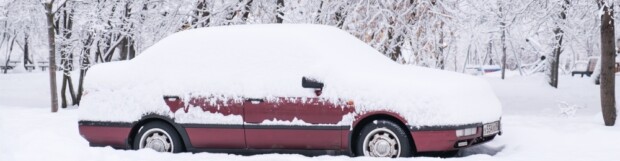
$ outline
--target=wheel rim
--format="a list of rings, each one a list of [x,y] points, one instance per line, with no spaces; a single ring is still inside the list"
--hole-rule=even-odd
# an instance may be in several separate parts
[[[152,128],[154,129],[150,129],[143,134],[140,140],[140,144],[139,148],[141,149],[148,148],[152,149],[158,152],[171,152],[174,150],[174,146],[171,140],[171,138],[169,134],[165,131],[161,129],[157,128]]]
[[[400,156],[400,148],[399,141],[398,137],[396,137],[395,133],[390,130],[386,128],[378,128],[371,131],[365,138],[363,143],[364,151],[364,156],[379,157],[389,157],[394,158]]]

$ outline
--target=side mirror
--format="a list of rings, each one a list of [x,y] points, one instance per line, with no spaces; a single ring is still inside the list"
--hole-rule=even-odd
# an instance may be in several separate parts
[[[305,78],[307,77],[302,77],[302,87],[305,88],[313,88],[317,89],[315,88],[322,89],[324,86],[324,84],[313,79]]]

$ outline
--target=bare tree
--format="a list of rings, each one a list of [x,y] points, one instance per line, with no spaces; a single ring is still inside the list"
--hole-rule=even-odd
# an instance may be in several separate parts
[[[10,61],[10,58],[13,48],[14,45],[16,40],[15,36],[10,42],[9,40],[10,44],[9,49],[7,54],[7,58],[5,62],[3,63],[5,63],[5,67],[3,71],[4,75],[5,74],[7,73]]]
[[[63,73],[62,78],[62,83],[60,95],[61,97],[61,108],[66,108],[68,105],[66,96],[67,94],[67,87],[69,90],[69,94],[73,105],[77,105],[77,102],[72,79],[70,71],[74,70],[73,69],[73,59],[74,55],[71,49],[71,42],[73,34],[72,31],[74,22],[73,21],[74,10],[71,7],[73,6],[67,6],[66,1],[59,9],[59,14],[57,17],[55,28],[57,32],[56,34],[63,39],[59,42],[60,50],[59,48],[61,59],[61,66]]]
[[[319,0],[299,1],[274,0],[270,1],[242,0],[223,1],[201,0],[174,0],[170,1],[138,0],[99,0],[83,1],[61,0],[9,0],[5,7],[0,7],[0,33],[8,35],[10,39],[2,41],[2,50],[9,49],[11,39],[16,38],[15,49],[22,47],[28,50],[27,58],[36,63],[41,56],[39,50],[41,45],[47,45],[44,10],[38,5],[43,1],[52,5],[51,11],[55,37],[57,57],[70,58],[70,53],[90,53],[91,57],[90,64],[103,63],[113,61],[128,60],[166,36],[184,29],[204,27],[243,24],[278,23],[297,23],[330,25],[341,29],[350,33],[399,63],[449,70],[487,65],[501,65],[502,70],[529,70],[535,72],[550,71],[551,67],[549,59],[558,60],[554,65],[554,79],[564,71],[570,71],[575,67],[574,62],[596,55],[599,45],[599,30],[598,21],[599,7],[596,3],[565,0],[526,0],[509,2],[469,0],[405,0],[383,1],[368,0],[350,1]],[[64,35],[62,31],[64,7],[74,12],[72,36]],[[544,65],[522,66],[539,62],[542,55],[547,56]],[[76,31],[86,28],[93,33],[89,35]],[[534,47],[524,39],[532,40],[538,44]],[[92,39],[91,45],[85,46],[88,39]],[[73,66],[81,62],[76,59]],[[11,58],[16,60],[15,52]],[[463,42],[470,44],[463,47]],[[88,51],[79,52],[80,48]],[[31,62],[24,60],[24,65]]]
[[[276,15],[276,23],[283,23],[283,18],[282,18],[284,15],[283,11],[284,5],[284,0],[277,0],[277,5],[276,10],[277,14]]]
[[[28,68],[26,67],[30,64],[31,66],[33,63],[30,54],[29,49],[29,45],[28,36],[26,33],[24,36],[24,45],[23,54],[24,52],[23,60],[24,68]]]
[[[48,35],[49,57],[49,72],[50,76],[51,108],[51,112],[57,112],[58,110],[57,90],[56,77],[56,69],[57,71],[55,60],[56,62],[56,47],[55,49],[56,44],[55,40],[54,19],[54,14],[55,12],[53,6],[55,0],[47,0],[43,3],[46,13]]]
[[[190,24],[187,28],[191,27],[196,28],[205,27],[209,26],[211,13],[208,9],[207,7],[208,3],[206,0],[199,0],[197,3],[193,13],[192,18],[193,18]]]
[[[90,61],[90,47],[92,46],[93,42],[93,33],[89,32],[86,34],[88,35],[86,39],[82,41],[83,45],[82,53],[80,56],[80,75],[79,79],[78,86],[77,96],[75,104],[79,104],[81,100],[83,93],[83,87],[84,79],[85,75],[91,64]]]
[[[553,87],[557,88],[559,80],[558,81],[559,75],[559,64],[560,56],[562,52],[562,45],[564,36],[564,32],[561,27],[561,26],[565,21],[567,17],[566,18],[566,13],[567,9],[570,4],[570,0],[563,0],[564,4],[561,5],[562,11],[558,14],[559,18],[556,22],[556,28],[553,30],[556,42],[550,59],[549,60],[548,58],[550,67],[549,78],[549,84]]]
[[[617,114],[615,100],[615,73],[614,69],[615,61],[615,34],[613,14],[613,2],[610,6],[602,0],[600,0],[599,4],[602,8],[600,35],[601,33],[601,59],[600,90],[602,110],[604,122],[606,126],[614,126]]]
[[[244,6],[244,10],[242,16],[242,21],[245,23],[247,23],[248,17],[249,19],[250,9],[251,9],[253,0],[248,0],[245,4]]]
[[[506,13],[504,9],[503,11],[503,5],[505,2],[500,0],[499,2],[498,0],[499,6],[498,4],[499,8],[500,22],[499,22],[501,33],[501,40],[502,58],[501,60],[502,62],[501,79],[505,79],[505,72],[507,64],[506,61],[507,57],[506,50],[507,49],[506,44]]]
[[[131,34],[126,34],[122,36],[121,37],[121,42],[119,46],[118,45],[119,49],[120,60],[129,60],[134,58],[135,56],[135,50],[134,46],[135,42]],[[133,5],[131,1],[127,1],[124,5],[124,9],[121,15],[123,18],[121,19],[122,25],[119,27],[124,30],[123,31],[128,33],[132,33],[132,30],[134,30],[135,26],[134,22],[131,21],[133,17],[133,14],[131,6]],[[143,10],[148,10],[148,8],[143,8]]]

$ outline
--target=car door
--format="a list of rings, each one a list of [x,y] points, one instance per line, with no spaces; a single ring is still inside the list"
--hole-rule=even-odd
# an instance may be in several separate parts
[[[242,149],[246,147],[243,126],[243,101],[238,101],[233,97],[229,97],[217,95],[193,95],[188,97],[188,101],[180,101],[175,104],[181,104],[178,109],[173,111],[175,114],[175,121],[185,128],[190,142],[194,148],[205,149]],[[174,104],[174,102],[167,101],[167,104],[172,108],[171,103]]]
[[[246,143],[249,149],[293,149],[316,150],[335,150],[340,149],[341,145],[343,130],[350,130],[344,126],[338,124],[343,118],[347,114],[352,112],[354,108],[338,104],[323,97],[315,96],[316,91],[308,90],[310,96],[306,97],[278,97],[267,99],[247,99],[244,105],[244,114]]]

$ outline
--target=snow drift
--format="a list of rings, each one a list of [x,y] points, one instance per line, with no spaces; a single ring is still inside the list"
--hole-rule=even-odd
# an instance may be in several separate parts
[[[162,100],[162,95],[181,95],[208,93],[217,94],[235,98],[242,97],[259,98],[282,97],[314,97],[312,90],[301,88],[301,77],[311,77],[326,84],[320,97],[331,99],[346,99],[354,101],[358,112],[386,109],[399,113],[412,125],[418,126],[439,125],[454,125],[497,121],[501,116],[501,105],[488,83],[479,78],[462,74],[419,67],[402,65],[394,62],[363,42],[345,32],[333,27],[316,25],[245,25],[241,26],[213,27],[183,31],[166,38],[151,47],[131,61],[116,62],[96,65],[90,69],[85,81],[85,89],[88,93],[83,99],[80,109],[80,120],[133,122],[140,119],[143,114],[152,113],[175,117]]]

